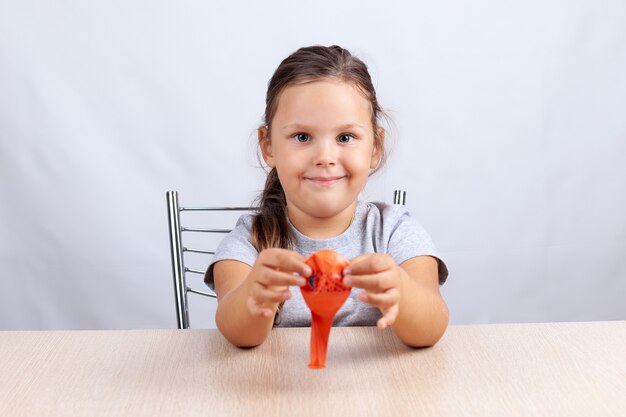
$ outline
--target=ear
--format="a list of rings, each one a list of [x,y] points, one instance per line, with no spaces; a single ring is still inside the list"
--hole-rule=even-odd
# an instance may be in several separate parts
[[[374,140],[374,146],[371,159],[370,168],[373,170],[377,169],[380,165],[383,154],[385,138],[385,129],[381,127],[377,129],[377,135],[379,140]]]
[[[271,141],[269,137],[269,130],[267,126],[262,126],[258,128],[258,140],[260,149],[264,160],[270,168],[274,168],[275,166],[273,154],[272,149]]]

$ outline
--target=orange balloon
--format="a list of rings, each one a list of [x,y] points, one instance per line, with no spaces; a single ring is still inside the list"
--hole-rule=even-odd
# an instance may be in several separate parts
[[[317,369],[325,367],[327,349],[330,332],[334,318],[337,312],[349,296],[351,288],[343,285],[343,276],[342,272],[350,263],[346,258],[331,249],[323,249],[314,253],[305,261],[311,268],[313,272],[304,286],[300,287],[303,297],[312,314],[311,341],[311,347],[309,368]]]

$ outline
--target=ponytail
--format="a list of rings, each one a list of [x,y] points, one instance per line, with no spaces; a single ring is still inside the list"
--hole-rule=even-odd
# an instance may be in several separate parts
[[[252,242],[258,252],[268,248],[277,248],[292,249],[293,245],[293,235],[289,226],[286,210],[286,198],[276,170],[274,167],[269,173],[266,180],[265,187],[260,197],[259,208],[253,220],[252,227]]]

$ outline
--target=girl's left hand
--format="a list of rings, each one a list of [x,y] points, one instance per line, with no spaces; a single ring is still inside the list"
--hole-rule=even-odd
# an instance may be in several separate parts
[[[393,325],[398,315],[401,290],[401,270],[392,257],[386,254],[365,254],[351,260],[351,265],[344,270],[344,285],[360,288],[366,290],[358,295],[359,300],[378,308],[384,316],[377,321],[377,327],[382,330],[388,326]]]

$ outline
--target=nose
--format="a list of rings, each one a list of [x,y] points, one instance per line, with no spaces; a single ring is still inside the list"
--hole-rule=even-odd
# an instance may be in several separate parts
[[[315,167],[331,167],[336,165],[338,156],[338,150],[334,138],[329,140],[327,139],[319,140],[315,149]]]

